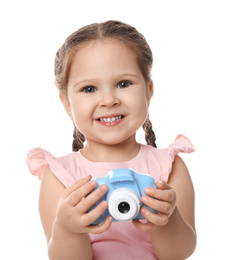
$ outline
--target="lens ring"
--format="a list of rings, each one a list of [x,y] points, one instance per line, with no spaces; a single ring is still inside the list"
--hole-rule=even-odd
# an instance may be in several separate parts
[[[109,205],[108,209],[111,216],[118,221],[128,221],[134,219],[138,214],[140,209],[141,201],[139,195],[133,190],[129,188],[120,188],[115,190],[110,194],[110,195],[108,199],[108,205]],[[119,208],[120,203],[128,203],[130,207],[130,210],[125,213],[120,212]]]

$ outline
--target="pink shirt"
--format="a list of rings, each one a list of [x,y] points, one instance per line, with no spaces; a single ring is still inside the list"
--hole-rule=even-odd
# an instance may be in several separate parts
[[[79,152],[73,152],[65,156],[59,157],[55,157],[51,154],[43,149],[39,148],[34,149],[28,152],[27,163],[30,172],[41,179],[42,173],[48,165],[53,173],[64,185],[67,188],[80,179],[90,174],[95,178],[100,178],[105,176],[111,169],[120,168],[130,168],[139,173],[149,174],[155,178],[155,180],[162,180],[167,181],[171,171],[175,155],[181,152],[190,153],[194,151],[194,147],[188,138],[182,135],[178,135],[174,142],[165,149],[158,149],[148,145],[142,145],[139,152],[136,157],[126,162],[119,163],[97,162],[92,162],[88,160]],[[142,232],[135,228],[130,220],[129,222],[122,222],[112,223],[110,229],[104,233],[96,235],[89,234],[94,256],[94,260],[111,260],[120,259],[127,260],[148,259],[152,260],[156,259],[153,249],[150,234],[149,232]]]

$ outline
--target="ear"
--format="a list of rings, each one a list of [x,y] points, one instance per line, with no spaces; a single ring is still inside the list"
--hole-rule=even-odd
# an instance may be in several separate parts
[[[70,105],[68,99],[67,101],[64,95],[60,93],[59,96],[60,99],[64,107],[64,108],[68,115],[71,119],[73,122],[73,117],[72,117]]]
[[[153,93],[154,85],[152,80],[151,79],[147,86],[147,96],[148,106],[149,106],[151,98],[153,95]]]

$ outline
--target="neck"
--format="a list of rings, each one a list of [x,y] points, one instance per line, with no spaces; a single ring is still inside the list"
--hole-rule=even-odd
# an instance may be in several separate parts
[[[87,140],[87,144],[84,149],[81,150],[82,155],[87,159],[94,162],[123,162],[128,161],[135,157],[138,153],[140,149],[140,144],[136,143],[135,138],[132,140],[127,140],[122,143],[113,145],[104,144],[100,143],[95,143],[95,144],[91,141]]]

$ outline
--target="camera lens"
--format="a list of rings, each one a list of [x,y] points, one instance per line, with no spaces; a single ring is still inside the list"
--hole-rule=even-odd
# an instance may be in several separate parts
[[[108,206],[109,213],[115,220],[120,221],[128,221],[133,219],[138,215],[141,203],[139,195],[133,190],[129,188],[118,188],[113,191],[107,199],[109,207]]]
[[[129,203],[125,202],[121,202],[118,206],[119,213],[120,212],[123,214],[125,214],[129,212],[130,211],[130,207]]]

